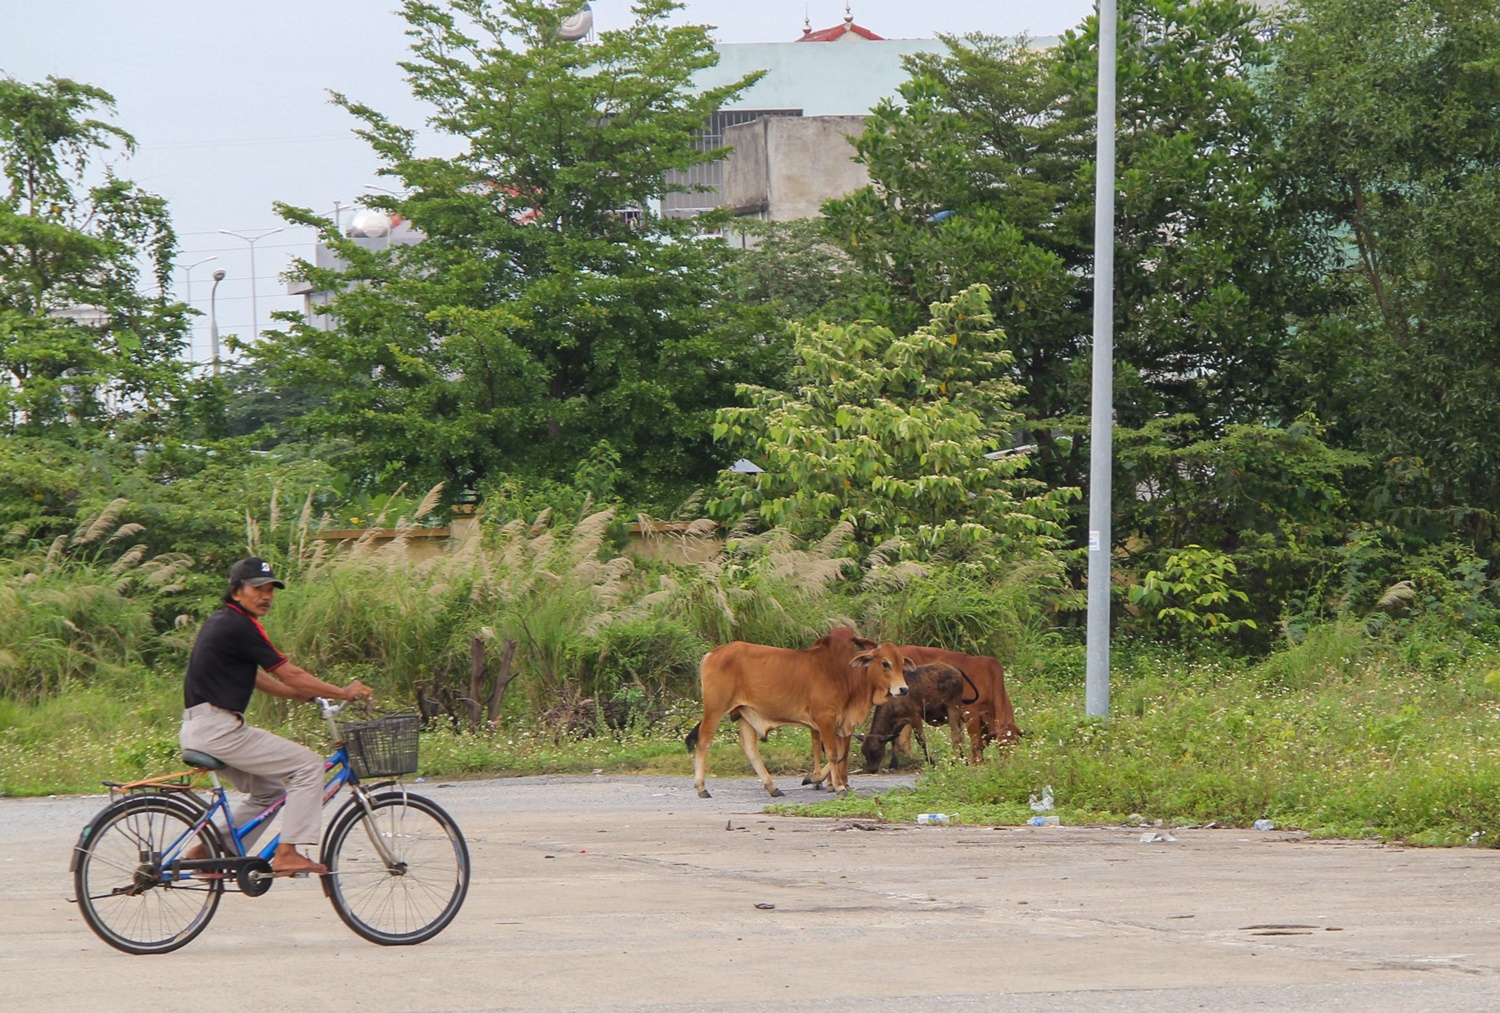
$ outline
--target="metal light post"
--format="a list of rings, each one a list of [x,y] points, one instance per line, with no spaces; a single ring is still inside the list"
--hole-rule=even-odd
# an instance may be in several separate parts
[[[1092,717],[1109,715],[1112,463],[1113,396],[1112,392],[1115,181],[1116,80],[1118,15],[1116,0],[1099,0],[1098,97],[1096,152],[1096,191],[1090,485],[1086,660],[1086,713]]]
[[[217,260],[217,256],[213,255],[188,265],[184,266],[184,273],[186,285],[186,303],[190,310],[192,306],[191,283],[191,271],[202,264]]]
[[[186,301],[190,308],[192,303],[191,288],[191,271],[198,266],[219,259],[214,255],[188,265],[184,266],[184,272],[186,284]]]
[[[211,289],[210,306],[210,329],[212,360],[212,374],[217,377],[220,370],[220,360],[219,337],[216,316],[216,293],[218,285],[226,275],[226,271],[216,269],[213,273],[213,285]]]
[[[255,244],[268,236],[284,231],[283,226],[268,230],[265,230],[251,238],[242,233],[229,230],[217,230],[222,234],[229,235],[247,242],[250,248],[250,272],[252,307],[252,339],[257,339],[260,333],[258,316],[256,270],[255,265]]]

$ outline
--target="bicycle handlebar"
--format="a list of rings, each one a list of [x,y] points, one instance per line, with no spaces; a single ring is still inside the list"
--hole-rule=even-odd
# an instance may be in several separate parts
[[[331,701],[324,697],[316,696],[309,699],[319,706],[321,714],[324,718],[330,719],[339,713],[353,701]]]
[[[316,696],[311,698],[311,702],[315,702],[319,706],[321,715],[327,723],[331,740],[337,743],[342,740],[334,718],[353,701],[331,701],[326,698]]]

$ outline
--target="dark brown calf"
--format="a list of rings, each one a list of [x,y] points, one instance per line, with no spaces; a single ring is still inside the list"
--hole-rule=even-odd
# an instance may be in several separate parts
[[[879,771],[888,743],[891,747],[891,770],[899,766],[899,751],[895,740],[909,727],[917,737],[929,766],[932,761],[925,740],[924,725],[937,727],[947,723],[954,750],[961,758],[965,755],[963,728],[964,706],[973,704],[980,694],[974,683],[961,669],[947,663],[930,663],[913,668],[905,677],[910,691],[906,697],[888,700],[877,707],[861,746],[867,774]]]
[[[1023,734],[1017,725],[1013,708],[1005,685],[1004,670],[999,661],[992,657],[972,655],[938,648],[906,645],[901,648],[915,665],[920,665],[940,662],[956,666],[972,679],[978,688],[979,700],[964,706],[965,720],[968,726],[971,747],[970,760],[978,763],[984,750],[991,742],[1012,743]]]

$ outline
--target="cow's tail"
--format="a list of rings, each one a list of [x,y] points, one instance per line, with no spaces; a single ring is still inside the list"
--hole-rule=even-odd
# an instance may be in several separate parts
[[[695,751],[698,742],[701,726],[701,721],[695,725],[685,738],[686,749],[690,752]]]
[[[959,671],[964,680],[973,691],[975,695],[973,699],[966,699],[961,696],[960,704],[967,706],[976,703],[980,698],[980,692],[975,684],[965,671],[960,668]]]

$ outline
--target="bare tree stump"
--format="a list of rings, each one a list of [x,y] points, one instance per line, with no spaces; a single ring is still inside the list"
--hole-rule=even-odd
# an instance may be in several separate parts
[[[512,662],[517,645],[515,640],[507,638],[504,643],[500,668],[488,700],[487,713],[488,726],[493,728],[497,721],[503,695],[509,684],[518,673],[512,671]]]
[[[479,728],[483,703],[482,689],[485,670],[485,647],[483,637],[475,636],[470,640],[471,676],[469,693],[465,701],[467,709],[469,727]]]

